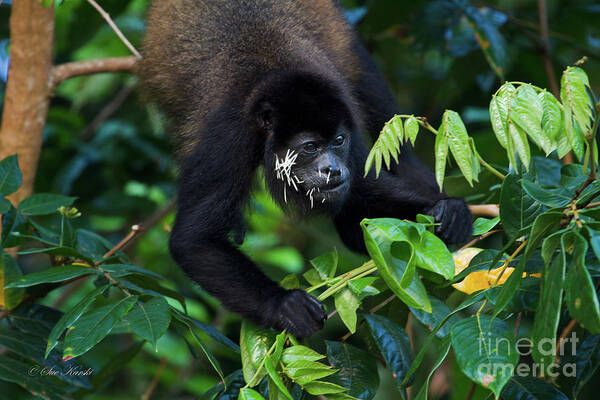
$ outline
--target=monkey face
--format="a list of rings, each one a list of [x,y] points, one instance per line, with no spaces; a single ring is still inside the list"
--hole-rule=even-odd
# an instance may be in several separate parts
[[[348,163],[350,152],[351,136],[347,130],[341,127],[332,134],[326,136],[314,132],[304,131],[297,133],[273,150],[274,155],[271,184],[271,190],[275,198],[281,200],[286,204],[293,203],[304,207],[310,210],[329,210],[337,208],[345,199],[350,189],[351,175]]]

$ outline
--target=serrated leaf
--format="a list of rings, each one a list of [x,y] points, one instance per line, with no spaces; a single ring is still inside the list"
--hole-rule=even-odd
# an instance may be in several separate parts
[[[67,360],[78,356],[85,353],[107,336],[112,329],[131,308],[137,300],[137,296],[130,296],[114,303],[89,310],[74,322],[73,326],[68,329],[65,337],[63,353],[63,359]]]
[[[533,140],[538,146],[544,150],[547,155],[554,150],[553,141],[545,135],[542,129],[542,122],[544,111],[541,101],[533,88],[529,85],[522,85],[517,90],[515,95],[513,96],[510,109],[509,118]]]
[[[587,75],[584,70],[578,67],[567,67],[562,76],[561,81],[561,100],[564,106],[565,118],[565,127],[575,152],[576,142],[583,141],[583,137],[592,138],[594,133],[591,131],[594,105],[588,93],[589,85],[589,81]],[[581,130],[577,132],[575,125]],[[578,137],[582,138],[579,141]]]
[[[448,148],[449,148],[447,139],[439,133],[436,137],[435,144],[435,174],[437,183],[441,191],[443,189],[443,185],[448,154]]]
[[[282,361],[287,365],[297,361],[317,361],[325,358],[325,356],[305,346],[300,345],[296,345],[287,348],[283,350],[282,357]]]
[[[517,153],[520,159],[526,170],[528,170],[531,158],[530,149],[528,141],[526,132],[513,122],[509,121],[508,123],[509,141],[513,147]],[[515,166],[516,169],[516,163]]]
[[[542,120],[542,130],[544,134],[552,143],[556,143],[559,136],[564,127],[563,120],[563,112],[558,101],[554,96],[554,95],[544,90],[538,94],[538,97],[542,106],[543,111]]]
[[[471,186],[474,178],[472,160],[473,156],[471,148],[469,144],[469,138],[463,122],[458,113],[451,110],[446,110],[442,118],[443,131],[448,141],[449,148],[462,174]]]
[[[405,122],[404,127],[404,131],[406,136],[410,141],[413,146],[414,146],[419,130],[419,124],[417,119],[413,116],[410,116]]]
[[[492,98],[489,109],[491,123],[494,132],[498,141],[502,147],[508,150],[508,127],[507,123],[508,119],[509,106],[516,91],[515,87],[509,83],[505,83],[500,88],[496,94]]]

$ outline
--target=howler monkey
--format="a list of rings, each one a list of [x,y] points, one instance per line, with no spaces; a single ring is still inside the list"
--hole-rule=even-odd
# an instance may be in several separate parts
[[[471,233],[471,216],[463,200],[450,198],[440,191],[431,172],[418,163],[407,147],[403,147],[399,163],[376,179],[372,173],[363,179],[362,172],[368,151],[362,133],[378,134],[385,122],[398,111],[394,98],[381,75],[332,0],[156,0],[151,7],[139,72],[149,97],[159,103],[175,125],[181,163],[177,214],[170,240],[170,253],[187,274],[231,310],[264,326],[285,329],[298,337],[307,337],[322,327],[326,315],[321,303],[301,290],[285,290],[264,275],[230,240],[230,234],[240,231],[242,208],[248,197],[252,179],[258,166],[264,166],[267,183],[274,198],[285,207],[299,214],[326,213],[332,217],[343,241],[351,250],[364,251],[360,222],[363,218],[379,217],[414,218],[418,212],[432,215],[440,223],[436,233],[448,243],[464,241]]]

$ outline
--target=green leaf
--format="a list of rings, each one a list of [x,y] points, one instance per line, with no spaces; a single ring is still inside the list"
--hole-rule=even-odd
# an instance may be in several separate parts
[[[451,343],[449,338],[445,338],[442,342],[440,349],[442,349],[438,353],[438,357],[434,364],[432,369],[428,375],[425,383],[415,398],[415,400],[428,400],[428,395],[429,383],[432,377],[435,372],[443,362],[447,356],[451,347]]]
[[[489,110],[492,127],[498,141],[502,147],[508,150],[508,127],[507,122],[508,120],[509,106],[516,91],[515,87],[509,83],[504,83],[491,100]]]
[[[555,144],[564,127],[563,122],[563,113],[560,105],[558,101],[553,95],[545,90],[537,94],[543,109],[542,124],[542,129],[544,136],[553,143]]]
[[[52,267],[42,271],[28,274],[14,281],[6,287],[17,288],[23,288],[46,283],[61,282],[78,277],[82,276],[95,274],[99,275],[100,272],[90,267],[86,267],[68,265],[64,266]]]
[[[17,155],[12,155],[0,161],[0,195],[7,196],[17,191],[20,187],[22,183],[22,175],[18,165],[18,159]]]
[[[319,274],[320,278],[324,280],[334,277],[338,264],[338,254],[336,250],[323,254],[309,261],[311,264]]]
[[[100,264],[101,268],[115,278],[120,277],[127,276],[132,274],[136,274],[145,275],[154,278],[161,279],[165,279],[163,276],[155,272],[146,269],[131,265],[123,264]]]
[[[438,133],[436,137],[435,144],[435,170],[436,180],[441,191],[443,186],[448,154],[448,142],[447,138],[442,135]]]
[[[564,254],[572,244],[573,250],[570,265],[565,281],[566,301],[567,307],[573,319],[579,322],[589,331],[594,334],[600,333],[600,307],[596,291],[585,262],[585,257],[588,247],[586,240],[578,233],[571,231],[564,234],[561,238],[561,249]]]
[[[543,344],[549,340],[552,344],[556,342],[556,334],[560,319],[563,291],[562,285],[564,280],[566,263],[564,254],[558,254],[550,266],[546,265],[542,273],[540,295],[535,315],[532,338],[532,356],[538,365],[547,368],[554,364],[554,352],[547,352],[548,343]],[[546,375],[547,370],[542,369],[541,374]]]
[[[99,287],[89,293],[74,306],[62,315],[59,321],[55,324],[50,333],[47,342],[45,357],[48,357],[51,350],[55,348],[58,343],[58,341],[64,330],[72,326],[91,305],[98,295],[102,294],[105,290],[109,288],[109,284],[104,286]]]
[[[514,376],[509,381],[502,392],[502,399],[508,399],[531,400],[568,400],[568,397],[561,392],[553,385],[541,379],[535,377],[527,376],[526,377]]]
[[[269,330],[262,329],[244,320],[240,334],[240,344],[244,378],[249,387],[255,387],[264,377],[267,373],[264,367],[264,360],[269,350],[275,339],[273,332]]]
[[[484,218],[480,217],[475,220],[473,224],[473,236],[481,235],[488,232],[498,225],[500,221],[500,217],[498,217],[491,219]]]
[[[404,131],[406,136],[410,141],[413,146],[414,146],[419,130],[419,124],[417,119],[413,116],[410,116],[405,122],[404,127]]]
[[[431,309],[425,288],[419,278],[413,272],[412,277],[412,281],[409,286],[404,287],[401,282],[407,270],[411,269],[408,260],[395,257],[391,251],[394,240],[394,235],[391,239],[387,234],[398,231],[392,228],[393,224],[402,223],[402,221],[387,219],[379,219],[377,220],[363,220],[361,224],[363,231],[365,243],[368,251],[377,266],[377,270],[388,286],[403,302],[412,307],[425,310],[430,311]]]
[[[38,376],[32,377],[30,372],[32,365],[25,363],[4,355],[0,355],[0,379],[4,381],[15,383],[31,393],[38,398],[49,400],[61,400],[65,398],[58,394],[61,390],[49,376],[42,377]]]
[[[57,212],[58,208],[65,206],[66,207],[72,205],[76,199],[76,197],[71,197],[55,194],[39,193],[41,194],[35,194],[21,201],[17,208],[22,214],[28,216],[45,215]]]
[[[515,367],[519,360],[519,354],[515,345],[513,333],[508,324],[498,319],[492,319],[488,315],[478,314],[458,322],[451,328],[451,336],[452,346],[460,369],[473,381],[492,391],[498,397],[503,388],[511,377]]]
[[[377,369],[376,360],[372,354],[346,343],[338,342],[326,341],[328,360],[333,367],[340,370],[331,379],[335,383],[340,385],[348,390],[347,394],[356,398],[363,400],[369,400],[373,398],[377,392],[379,385],[379,377]]]
[[[541,102],[535,90],[529,85],[522,85],[517,90],[512,99],[509,116],[511,120],[533,140],[539,147],[543,149],[546,155],[550,154],[554,149],[553,141],[545,135],[542,129],[542,121],[544,110]]]
[[[578,67],[567,67],[562,76],[561,81],[561,91],[560,96],[564,107],[565,117],[565,127],[572,146],[580,160],[583,151],[579,151],[579,142],[583,142],[584,137],[591,138],[595,132],[591,132],[594,106],[588,92],[590,88],[588,77],[584,70]]]
[[[159,338],[165,333],[170,323],[171,316],[168,303],[163,297],[155,297],[144,303],[138,301],[130,312],[125,316],[125,320],[129,323],[130,327],[135,334],[151,343],[155,349]]]
[[[408,372],[413,359],[408,336],[402,328],[385,317],[377,315],[366,315],[365,318],[369,326],[371,334],[383,358],[388,369],[392,372],[395,379],[397,388],[402,391],[404,379]]]
[[[254,390],[247,387],[244,387],[240,389],[239,393],[238,400],[266,400],[259,393]]]
[[[351,333],[355,333],[356,329],[357,319],[356,310],[360,307],[361,303],[357,295],[352,292],[352,290],[346,287],[336,294],[334,298],[335,306],[342,320]]]
[[[400,143],[404,137],[402,124],[400,116],[394,116],[391,120],[386,123],[382,129],[378,138],[375,142],[367,158],[365,165],[365,175],[366,177],[374,162],[375,163],[376,177],[378,177],[381,169],[382,160],[384,160],[388,170],[390,167],[390,155],[397,163],[400,150]]]
[[[514,174],[508,174],[505,178],[502,184],[500,199],[500,207],[499,211],[504,230],[509,237],[517,236],[522,230],[530,226],[534,221],[537,215],[543,211],[543,205],[537,202],[526,193],[522,187],[519,176]]]
[[[0,309],[6,309],[10,310],[20,304],[24,296],[24,290],[16,288],[12,289],[6,289],[13,282],[19,280],[22,275],[22,273],[16,261],[9,255],[3,252],[0,252]]]
[[[530,162],[531,157],[529,144],[527,138],[527,133],[517,125],[511,120],[508,123],[509,141],[510,143],[509,148],[513,146],[526,170],[528,170]],[[515,161],[512,160],[509,154],[509,159],[511,159],[511,164],[516,168]]]
[[[546,189],[543,188],[537,184],[526,179],[522,179],[522,186],[524,191],[532,198],[536,201],[551,208],[562,207],[568,204],[572,198],[572,194],[564,188]]]
[[[5,198],[0,197],[0,214],[4,214],[10,211],[11,207],[11,204],[9,200]]]
[[[67,360],[78,356],[85,353],[98,343],[109,334],[112,329],[133,306],[137,300],[137,296],[130,296],[111,304],[92,309],[86,312],[78,319],[74,323],[67,331],[64,342],[63,359]]]
[[[264,360],[264,366],[270,378],[274,383],[278,389],[284,396],[290,400],[294,400],[293,399],[287,388],[279,375],[276,370],[270,357],[271,356],[266,356]]]
[[[282,354],[282,360],[286,365],[298,361],[317,361],[325,358],[325,356],[305,346],[299,345],[294,346],[285,348]]]
[[[333,394],[346,392],[345,388],[336,384],[328,382],[314,381],[302,387],[309,393],[315,396]]]
[[[600,335],[588,335],[585,338],[577,348],[577,351],[574,357],[576,372],[575,383],[573,386],[573,397],[577,398],[584,386],[594,375],[600,365]]]
[[[463,122],[458,113],[451,110],[446,110],[442,118],[442,125],[437,135],[442,134],[447,138],[450,150],[458,166],[468,183],[472,186],[472,181],[477,178],[473,173],[473,166],[472,161],[473,155],[471,147],[469,144],[469,138]]]

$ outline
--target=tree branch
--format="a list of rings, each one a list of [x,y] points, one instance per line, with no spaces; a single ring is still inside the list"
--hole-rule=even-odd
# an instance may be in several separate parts
[[[484,205],[467,205],[470,211],[473,216],[490,217],[494,218],[499,216],[499,204],[486,204]]]
[[[88,3],[94,7],[113,30],[130,51],[134,54],[136,58],[141,58],[141,55],[129,41],[121,31],[116,25],[108,13],[99,5],[93,0],[87,0]]]
[[[126,71],[132,71],[134,68],[138,59],[132,55],[127,57],[119,57],[82,61],[65,63],[52,68],[49,78],[48,87],[51,93],[55,90],[58,85],[63,81],[74,77],[99,73]]]

